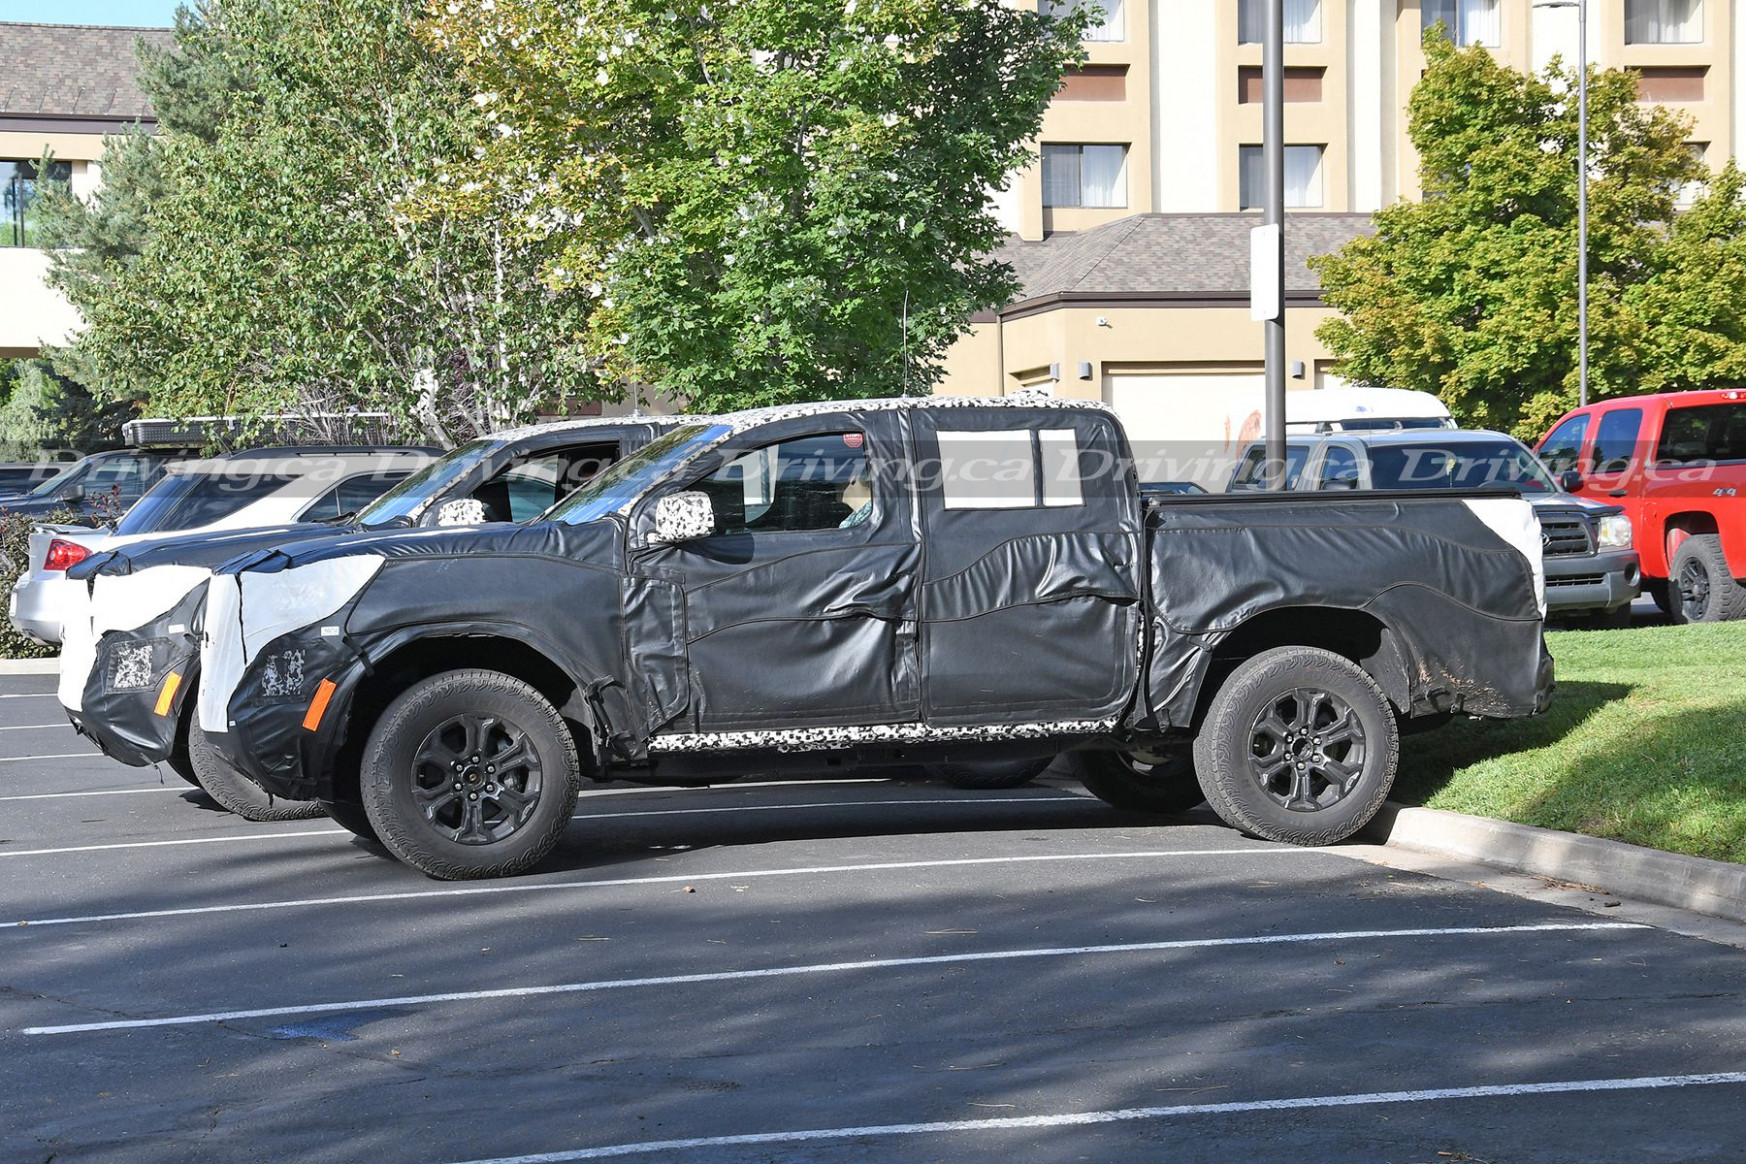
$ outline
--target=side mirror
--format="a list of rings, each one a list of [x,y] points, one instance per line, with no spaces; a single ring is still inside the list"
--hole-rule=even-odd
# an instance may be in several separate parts
[[[84,484],[75,484],[68,487],[61,495],[61,499],[70,503],[81,503],[87,498],[87,492]]]
[[[656,504],[651,541],[672,544],[703,538],[713,532],[715,524],[712,502],[708,494],[700,491],[686,491],[662,497]]]
[[[475,499],[467,498],[447,501],[437,509],[436,526],[459,526],[483,524],[486,520],[483,503]]]
[[[1566,469],[1558,475],[1558,483],[1565,491],[1573,493],[1578,492],[1584,484],[1584,478],[1580,471],[1573,469]]]

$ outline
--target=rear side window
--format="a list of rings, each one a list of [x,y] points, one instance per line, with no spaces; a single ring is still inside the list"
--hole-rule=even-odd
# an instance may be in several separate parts
[[[117,527],[117,533],[126,534],[188,530],[220,521],[256,501],[287,487],[296,477],[278,473],[255,473],[232,475],[209,473],[190,477],[173,477],[165,481],[128,514]]]
[[[409,476],[409,471],[385,471],[350,478],[340,483],[319,498],[300,515],[300,520],[311,521],[334,519],[344,515],[358,513],[391,487]]]
[[[1361,481],[1360,465],[1357,457],[1351,449],[1343,445],[1332,445],[1327,450],[1321,468],[1318,487],[1324,489],[1357,488]]]
[[[1656,463],[1663,465],[1681,465],[1695,462],[1746,461],[1746,401],[1671,409],[1667,412],[1656,453]]]
[[[1577,468],[1580,451],[1590,423],[1590,415],[1584,414],[1569,419],[1557,426],[1543,443],[1540,452],[1541,458],[1554,473]]]
[[[1634,408],[1621,408],[1608,411],[1600,417],[1593,449],[1593,472],[1599,474],[1614,474],[1628,471],[1636,458],[1637,444],[1642,422],[1642,410]]]
[[[1073,506],[1084,504],[1078,439],[1074,430],[981,431],[942,431],[937,433],[941,462],[939,469],[944,508],[948,509],[995,509]]]

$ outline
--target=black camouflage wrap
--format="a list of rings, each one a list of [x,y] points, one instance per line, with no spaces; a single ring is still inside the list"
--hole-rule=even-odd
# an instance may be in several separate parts
[[[137,654],[141,643],[150,642],[163,656],[159,679],[172,668],[184,676],[163,716],[156,713],[158,689],[109,688],[99,666],[86,686],[83,712],[70,715],[76,728],[108,755],[129,765],[143,766],[167,760],[177,745],[180,726],[196,694],[200,669],[198,631],[188,643],[172,642],[166,628],[179,624],[198,628],[203,618],[206,588],[203,583],[174,611],[132,631],[110,631],[97,646],[100,661],[109,653]],[[378,533],[366,526],[325,523],[290,523],[276,526],[156,539],[95,554],[68,570],[68,577],[84,581],[99,575],[126,575],[164,564],[215,568],[233,560],[258,558],[261,551],[308,542],[331,543]],[[445,499],[466,496],[513,461],[581,442],[618,443],[620,456],[636,451],[676,422],[676,418],[597,420],[532,426],[499,434],[498,443],[475,467],[420,503],[403,525],[432,522]]]
[[[576,691],[565,713],[588,729],[595,774],[669,754],[742,750],[815,751],[907,742],[1052,740],[1064,744],[1119,743],[1192,730],[1196,698],[1221,646],[1258,617],[1349,613],[1377,627],[1369,667],[1404,714],[1528,715],[1544,706],[1551,685],[1531,562],[1456,494],[1158,498],[1142,503],[1114,416],[1095,406],[1010,400],[995,408],[921,400],[725,417],[724,437],[616,511],[591,523],[403,531],[310,540],[225,565],[245,577],[362,553],[382,557],[383,567],[338,613],[279,637],[250,661],[226,708],[230,731],[213,739],[233,762],[275,796],[328,798],[358,690],[399,649],[430,639],[479,643],[460,665],[493,667],[492,640],[525,644],[566,675]],[[791,438],[860,432],[878,485],[866,520],[834,529],[725,534],[669,545],[653,537],[657,507],[746,451]],[[963,433],[1073,434],[1085,503],[969,509],[948,505],[938,482],[913,473]],[[325,678],[336,687],[317,730],[301,726],[315,685]],[[279,690],[290,656],[299,659],[296,691]]]

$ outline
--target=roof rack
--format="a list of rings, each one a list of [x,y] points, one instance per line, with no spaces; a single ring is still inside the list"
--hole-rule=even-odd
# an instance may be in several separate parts
[[[232,447],[240,441],[260,439],[281,446],[333,444],[336,438],[374,445],[389,443],[395,427],[393,417],[387,412],[351,412],[345,413],[271,414],[253,418],[226,416],[207,416],[184,418],[140,418],[123,423],[122,432],[125,445],[138,448]]]

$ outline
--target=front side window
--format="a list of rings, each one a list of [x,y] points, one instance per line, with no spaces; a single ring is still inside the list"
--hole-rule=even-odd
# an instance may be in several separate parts
[[[366,525],[379,525],[410,517],[425,506],[430,499],[445,491],[456,481],[470,472],[491,452],[500,446],[500,442],[484,439],[460,446],[408,477],[379,497],[358,515],[359,523]]]
[[[300,520],[309,521],[334,520],[362,512],[387,489],[408,477],[409,471],[394,470],[358,476],[339,483],[319,498],[300,515]]]
[[[1555,472],[1563,472],[1577,467],[1580,453],[1590,422],[1590,415],[1584,414],[1569,419],[1559,424],[1542,443],[1540,451],[1541,459]]]
[[[1635,459],[1637,442],[1642,422],[1642,411],[1635,408],[1621,408],[1608,411],[1601,416],[1593,448],[1593,471],[1598,474],[1613,474],[1628,471]]]
[[[1266,488],[1266,451],[1264,445],[1254,445],[1246,452],[1235,473],[1229,488],[1233,491],[1261,490]],[[1289,444],[1286,450],[1286,488],[1293,489],[1297,488],[1310,451],[1309,445]]]
[[[1657,464],[1674,465],[1702,462],[1746,461],[1746,401],[1670,409],[1666,415],[1656,453]]]
[[[1495,47],[1501,44],[1500,0],[1422,0],[1421,7],[1422,28],[1427,31],[1441,23],[1452,41],[1459,46],[1478,45]]]
[[[0,236],[0,244],[16,247],[42,246],[38,233],[38,212],[33,206],[46,183],[66,184],[71,178],[71,165],[67,162],[51,162],[45,173],[38,161],[0,158],[0,204],[7,224]]]
[[[1042,148],[1043,178],[1043,203],[1045,207],[1123,208],[1127,206],[1126,167],[1127,147],[1123,145],[1061,144],[1045,144]]]
[[[708,494],[716,519],[712,536],[751,533],[786,533],[848,528],[864,523],[872,513],[873,493],[868,470],[864,435],[859,430],[801,437],[745,452],[690,488]]]
[[[1286,209],[1313,208],[1323,205],[1322,162],[1324,147],[1320,145],[1286,145],[1284,149],[1284,196]],[[1240,210],[1265,208],[1265,169],[1263,147],[1256,145],[1242,145],[1240,149]]]
[[[1311,44],[1321,42],[1321,0],[1283,0],[1284,42],[1296,44]],[[1264,42],[1266,0],[1239,0],[1239,44],[1259,44]]]
[[[1703,41],[1703,0],[1625,0],[1625,44],[1695,44]]]
[[[687,425],[673,429],[636,452],[610,465],[543,515],[543,519],[578,524],[594,521],[619,511],[637,499],[687,462],[700,455],[732,432],[726,425]]]
[[[151,463],[142,458],[131,456],[119,456],[108,459],[93,469],[85,482],[87,496],[109,496],[128,504],[139,498],[144,489],[145,481],[151,470]]]
[[[1039,0],[1039,11],[1046,16],[1059,17],[1075,12],[1091,9],[1101,12],[1101,20],[1087,29],[1084,38],[1087,42],[1118,42],[1125,39],[1123,0]]]
[[[1343,445],[1331,445],[1325,454],[1320,473],[1319,488],[1328,489],[1357,489],[1362,481],[1359,461],[1353,450]]]

